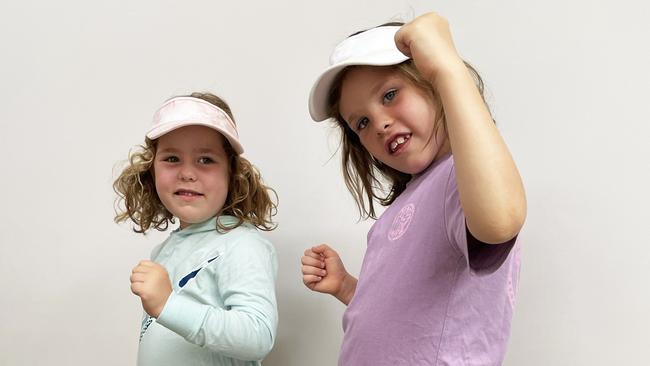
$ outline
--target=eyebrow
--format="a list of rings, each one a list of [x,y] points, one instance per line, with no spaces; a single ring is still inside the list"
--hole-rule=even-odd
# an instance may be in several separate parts
[[[193,149],[192,153],[205,154],[207,153],[212,154],[218,154],[217,150],[211,148],[207,148],[203,147],[204,148],[197,148]],[[176,153],[180,152],[180,150],[172,147],[168,147],[168,148],[161,149],[157,152],[162,153]]]
[[[193,150],[195,151],[193,152],[202,153],[206,153],[217,154],[217,150],[210,148],[198,148]]]
[[[378,93],[379,93],[379,91],[386,88],[386,85],[391,84],[389,83],[393,82],[396,78],[392,75],[383,80],[383,81],[378,83],[370,88],[370,95],[373,96]],[[349,118],[345,118],[345,116],[342,116],[347,124],[352,127],[355,127],[350,120],[354,120],[358,119],[358,118],[355,111],[347,117]]]
[[[383,79],[385,80],[379,83],[378,83],[370,89],[371,96],[372,95],[378,94],[379,90],[385,89],[385,85],[392,81],[392,76],[391,78]]]
[[[159,149],[158,148],[157,153],[174,153],[178,152],[178,150],[170,147],[170,148]]]

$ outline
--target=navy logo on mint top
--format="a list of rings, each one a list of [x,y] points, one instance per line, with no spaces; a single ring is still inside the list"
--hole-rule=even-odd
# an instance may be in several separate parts
[[[195,277],[201,269],[205,267],[208,264],[218,258],[219,258],[220,254],[208,260],[202,265],[197,269],[188,274],[181,279],[178,284],[181,288],[191,279]]]

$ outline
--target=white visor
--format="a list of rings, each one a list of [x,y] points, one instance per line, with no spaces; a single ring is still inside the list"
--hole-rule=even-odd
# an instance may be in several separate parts
[[[347,38],[336,46],[330,57],[330,66],[319,75],[311,90],[309,98],[309,111],[313,120],[317,122],[325,120],[329,117],[328,108],[328,100],[332,84],[340,72],[346,67],[356,65],[382,66],[395,65],[408,60],[408,56],[404,55],[396,46],[394,36],[401,26],[380,26]]]

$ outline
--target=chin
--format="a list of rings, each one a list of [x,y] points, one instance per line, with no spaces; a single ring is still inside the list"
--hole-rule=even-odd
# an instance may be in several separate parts
[[[193,224],[200,223],[214,216],[214,214],[182,214],[184,213],[177,214],[172,212],[179,220],[189,225]]]

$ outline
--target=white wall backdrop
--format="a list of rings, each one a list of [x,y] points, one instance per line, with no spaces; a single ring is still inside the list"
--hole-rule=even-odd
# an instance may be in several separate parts
[[[648,235],[650,171],[648,100],[650,96],[650,43],[649,6],[639,1],[458,1],[194,1],[25,1],[3,1],[0,5],[0,194],[0,365],[125,365],[135,363],[141,311],[139,300],[129,292],[129,270],[168,234],[155,232],[144,237],[112,222],[114,167],[134,145],[141,143],[153,112],[162,101],[174,95],[207,90],[224,97],[233,108],[249,157],[280,195],[279,228],[268,235],[278,249],[280,264],[278,291],[281,321],[276,347],[264,363],[271,366],[335,365],[342,335],[340,318],[344,309],[335,299],[308,291],[300,281],[299,259],[306,246],[326,242],[338,248],[350,272],[359,273],[369,222],[358,222],[355,207],[342,182],[336,150],[336,133],[325,124],[311,124],[306,105],[308,90],[317,72],[326,65],[331,48],[350,33],[396,18],[407,19],[433,9],[448,17],[460,53],[476,65],[486,81],[493,112],[525,179],[529,202],[529,217],[521,236],[523,255],[520,289],[506,365],[642,365],[650,358],[650,240]]]

